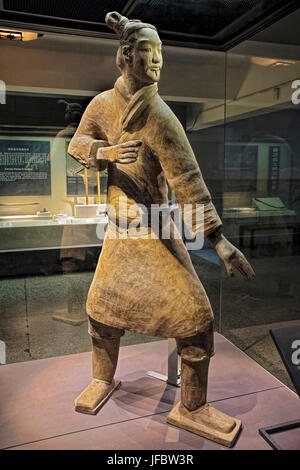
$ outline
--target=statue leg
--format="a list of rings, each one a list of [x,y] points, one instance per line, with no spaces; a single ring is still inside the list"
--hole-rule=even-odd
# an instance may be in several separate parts
[[[82,413],[95,415],[110,397],[114,391],[120,387],[121,382],[114,379],[118,359],[121,335],[124,335],[124,331],[98,323],[89,318],[89,332],[92,338],[92,360],[93,380],[83,392],[75,399],[75,410]]]
[[[182,339],[177,339],[178,351],[181,356],[182,367],[181,370],[181,402],[178,403],[168,416],[167,422],[174,425],[231,448],[234,443],[238,435],[241,428],[241,421],[231,417],[217,410],[207,403],[207,395],[208,375],[210,359],[213,354],[213,330],[211,326],[206,333],[202,333],[190,338]]]

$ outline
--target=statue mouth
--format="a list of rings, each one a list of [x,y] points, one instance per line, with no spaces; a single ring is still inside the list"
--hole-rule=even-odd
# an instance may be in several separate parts
[[[161,70],[160,67],[151,67],[151,71],[160,71]]]

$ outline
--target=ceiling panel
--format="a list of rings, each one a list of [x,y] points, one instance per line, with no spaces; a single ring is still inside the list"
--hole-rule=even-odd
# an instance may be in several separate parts
[[[118,11],[123,9],[129,1],[127,0],[100,0],[77,0],[73,1],[59,0],[4,0],[3,5],[5,10],[52,17],[61,18],[91,22],[100,22],[104,23],[105,16],[108,11],[110,11],[112,4],[114,9]]]
[[[41,30],[66,32],[70,31],[88,35],[106,37],[114,37],[104,23],[106,12],[114,10],[119,11],[131,18],[138,18],[153,24],[157,27],[164,43],[188,47],[201,47],[222,50],[226,50],[242,41],[291,12],[299,8],[299,0],[150,0],[15,0],[0,0],[0,23],[5,24],[25,24],[32,28],[36,26]]]
[[[192,0],[179,1],[161,0],[140,0],[136,6],[132,11],[132,16],[145,20],[150,15],[153,22],[162,30],[186,33],[193,35],[212,38],[242,16],[248,13],[257,4],[257,0]]]

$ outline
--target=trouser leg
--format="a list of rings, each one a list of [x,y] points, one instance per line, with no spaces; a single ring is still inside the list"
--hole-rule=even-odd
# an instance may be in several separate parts
[[[124,334],[123,330],[107,326],[97,322],[90,318],[89,319],[89,333],[92,339],[92,361],[93,379],[101,380],[107,383],[111,383],[114,377],[117,365],[120,345],[120,339]]]
[[[181,356],[182,367],[181,372],[181,401],[173,409],[167,417],[167,422],[178,427],[189,431],[229,447],[233,445],[238,435],[241,428],[241,421],[224,414],[207,403],[208,372],[210,359],[214,353],[213,350],[213,330],[212,325],[203,333],[190,338],[177,339],[178,352]]]
[[[61,261],[62,270],[65,277],[67,301],[67,310],[64,308],[55,311],[52,316],[53,320],[58,321],[75,326],[79,326],[87,320],[85,305],[85,301],[86,293],[82,281],[76,275],[79,271],[80,266],[79,264],[79,260],[75,258],[63,258]]]
[[[181,402],[188,410],[193,411],[199,408],[205,404],[207,396],[208,376],[210,357],[214,355],[213,330],[212,324],[205,333],[199,333],[193,337],[181,339],[177,339],[178,352],[181,357]]]
[[[112,394],[122,383],[114,379],[118,359],[120,343],[120,339],[125,331],[119,329],[110,327],[99,323],[89,317],[89,332],[92,338],[92,358],[93,380],[88,386],[75,400],[75,410],[82,413],[91,414],[96,414],[109,398]]]
[[[111,383],[114,377],[117,365],[120,343],[120,338],[114,338],[110,339],[104,338],[100,340],[92,338],[92,362],[93,378],[104,381],[108,383]]]
[[[195,363],[191,363],[182,358],[181,379],[181,402],[188,410],[193,411],[206,404],[208,376],[209,360],[204,351],[202,352],[200,348],[195,354],[201,355],[201,360],[199,357],[199,362]]]

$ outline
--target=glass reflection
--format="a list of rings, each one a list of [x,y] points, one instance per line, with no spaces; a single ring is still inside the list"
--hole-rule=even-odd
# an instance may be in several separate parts
[[[231,283],[224,275],[222,295],[222,332],[243,350],[282,381],[292,386],[269,334],[271,328],[299,324],[300,313],[299,308],[299,182],[300,170],[299,147],[299,131],[300,107],[292,101],[294,82],[300,75],[300,62],[289,57],[285,58],[281,44],[268,45],[268,56],[258,57],[264,50],[264,44],[253,41],[239,46],[228,54],[227,69],[227,86],[224,199],[224,231],[238,243],[256,271],[256,279],[250,284],[244,284],[237,278]]]

